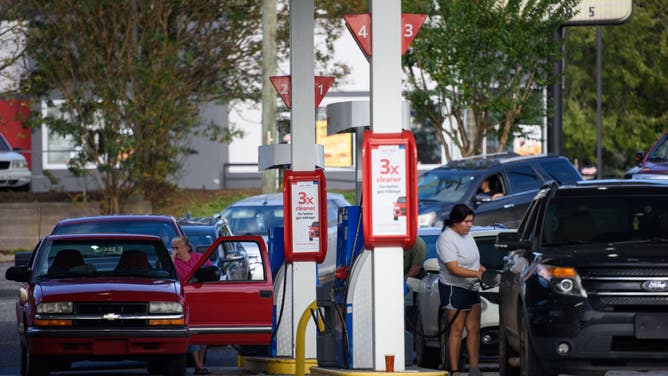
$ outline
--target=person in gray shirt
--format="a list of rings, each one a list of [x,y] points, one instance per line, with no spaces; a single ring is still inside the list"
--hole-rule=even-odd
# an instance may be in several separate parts
[[[480,263],[480,254],[474,239],[469,233],[471,227],[473,223],[474,211],[464,204],[456,204],[450,212],[449,222],[437,240],[437,251],[439,260],[439,291],[441,302],[441,307],[447,309],[448,320],[451,324],[448,340],[448,358],[451,364],[446,365],[452,375],[456,375],[459,371],[458,366],[461,348],[461,343],[464,327],[467,331],[466,346],[468,351],[470,367],[469,375],[482,375],[479,369],[479,340],[481,313],[480,287],[479,282],[485,269]]]

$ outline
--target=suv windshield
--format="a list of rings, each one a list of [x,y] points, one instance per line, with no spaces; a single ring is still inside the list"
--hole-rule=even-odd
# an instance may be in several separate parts
[[[10,147],[2,135],[0,135],[0,151],[11,151],[11,149]]]
[[[283,206],[233,206],[224,210],[221,215],[228,223],[233,234],[238,235],[268,235],[269,229],[273,227],[283,227]]]
[[[42,246],[34,265],[33,279],[72,277],[83,278],[102,275],[107,276],[126,276],[170,278],[176,278],[176,274],[167,249],[158,241],[114,239],[88,239],[84,240],[69,240],[45,241]]]
[[[443,171],[433,170],[420,176],[418,180],[418,200],[433,200],[447,202],[458,202],[464,200],[467,193],[473,190],[473,186],[476,179],[476,175],[455,174],[448,171]]]
[[[598,242],[613,243],[635,241],[650,241],[654,240],[663,241],[668,237],[668,200],[663,196],[634,197],[624,196],[601,195],[582,197],[559,197],[552,200],[548,207],[543,226],[543,246],[555,246],[564,244]]]
[[[650,153],[647,157],[647,160],[652,161],[668,161],[668,137],[665,137],[662,143],[656,146]]]

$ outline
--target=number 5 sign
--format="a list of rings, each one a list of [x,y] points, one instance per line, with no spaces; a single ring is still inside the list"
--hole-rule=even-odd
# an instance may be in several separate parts
[[[365,14],[344,15],[346,26],[354,37],[358,45],[365,55],[367,59],[371,56],[372,51],[371,44],[371,15],[367,13]],[[403,56],[414,39],[417,33],[426,19],[427,15],[423,14],[410,14],[406,13],[401,15],[402,39],[402,46],[401,53]]]
[[[362,148],[362,187],[363,191],[362,200],[363,224],[365,247],[371,249],[377,246],[397,246],[408,247],[414,243],[417,232],[417,155],[415,142],[412,133],[408,131],[387,134],[365,131]]]
[[[326,258],[328,232],[327,215],[327,204],[325,176],[322,170],[308,171],[297,171],[285,170],[284,177],[284,253],[287,262],[300,261],[315,261],[320,264]]]

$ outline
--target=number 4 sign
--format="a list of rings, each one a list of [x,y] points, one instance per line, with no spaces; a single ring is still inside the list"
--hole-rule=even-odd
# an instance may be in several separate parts
[[[354,37],[358,45],[368,59],[371,55],[372,51],[371,44],[371,15],[367,13],[365,14],[344,15],[346,26]],[[423,14],[410,14],[406,13],[401,15],[402,31],[402,45],[401,54],[403,56],[415,37],[417,33],[426,19],[427,15]]]

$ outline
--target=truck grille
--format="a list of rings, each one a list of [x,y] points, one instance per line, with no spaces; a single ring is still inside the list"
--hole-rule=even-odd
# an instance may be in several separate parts
[[[596,309],[608,311],[633,312],[651,312],[664,309],[668,302],[668,268],[658,267],[651,267],[634,269],[626,267],[624,268],[591,268],[578,271],[582,280],[583,285],[589,297],[590,304]],[[654,282],[656,288],[648,288],[646,284]]]
[[[129,302],[125,303],[115,302],[76,302],[74,308],[75,317],[87,317],[84,319],[75,319],[72,326],[83,328],[103,328],[132,327],[143,327],[147,326],[148,304],[143,302]]]

